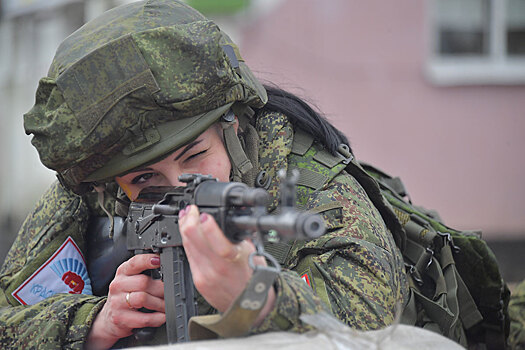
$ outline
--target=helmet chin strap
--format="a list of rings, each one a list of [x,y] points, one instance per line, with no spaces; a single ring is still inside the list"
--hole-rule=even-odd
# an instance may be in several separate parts
[[[236,121],[234,112],[230,109],[222,118],[221,124],[223,132],[225,147],[230,159],[232,168],[233,181],[242,182],[243,178],[255,167],[247,156],[244,150],[240,140],[235,130],[234,126],[237,121]]]

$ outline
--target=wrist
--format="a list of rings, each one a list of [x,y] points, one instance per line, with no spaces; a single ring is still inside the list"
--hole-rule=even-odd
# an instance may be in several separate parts
[[[266,317],[273,309],[275,305],[276,295],[275,288],[272,286],[269,290],[266,302],[263,308],[262,308],[253,325],[255,327],[259,326]]]
[[[102,311],[96,317],[88,334],[85,345],[84,349],[90,350],[108,349],[116,343],[120,338],[108,334],[107,329],[103,324],[101,318]]]

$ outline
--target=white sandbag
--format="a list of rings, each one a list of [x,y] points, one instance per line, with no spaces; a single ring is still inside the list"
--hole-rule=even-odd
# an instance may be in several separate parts
[[[302,316],[304,322],[315,326],[317,330],[302,334],[283,332],[274,332],[242,338],[202,341],[197,341],[180,344],[167,345],[155,347],[145,347],[139,349],[172,350],[266,350],[357,350],[365,349],[390,350],[460,350],[464,348],[458,344],[436,333],[415,327],[397,324],[381,330],[361,332],[351,329],[330,315],[324,314]]]

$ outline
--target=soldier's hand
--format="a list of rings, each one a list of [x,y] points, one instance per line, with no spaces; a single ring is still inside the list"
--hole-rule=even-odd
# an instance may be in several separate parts
[[[161,280],[154,280],[149,276],[142,274],[143,271],[160,267],[160,257],[155,254],[140,254],[134,256],[119,266],[114,279],[109,286],[109,291],[106,303],[95,319],[87,339],[87,349],[108,349],[121,338],[129,336],[134,328],[158,327],[165,323],[164,288]],[[153,311],[152,313],[144,313],[137,310],[143,307]]]
[[[245,288],[253,273],[248,263],[249,255],[256,250],[251,241],[245,240],[238,244],[233,244],[228,240],[211,215],[199,212],[197,206],[191,205],[181,212],[179,226],[184,248],[189,262],[195,287],[207,301],[211,305],[221,312],[225,312]],[[269,292],[267,303],[261,312],[258,320],[262,320],[273,306],[275,298],[275,292],[272,287]],[[266,265],[265,258],[257,257],[254,262],[259,265]]]

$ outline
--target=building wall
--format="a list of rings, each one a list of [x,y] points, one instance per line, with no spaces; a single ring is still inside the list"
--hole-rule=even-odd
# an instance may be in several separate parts
[[[525,236],[525,184],[525,166],[521,150],[525,149],[524,130],[525,85],[511,86],[435,87],[424,78],[426,35],[425,1],[400,0],[391,3],[378,0],[254,0],[248,12],[237,16],[220,16],[219,22],[240,44],[243,55],[258,76],[310,98],[334,124],[347,134],[358,157],[402,177],[415,202],[437,209],[450,225],[468,229],[482,228],[488,238],[512,237],[519,238]],[[53,173],[42,166],[28,136],[24,136],[22,115],[33,105],[38,79],[44,76],[59,43],[86,20],[113,6],[131,0],[92,0],[82,1],[62,1],[65,5],[0,20],[0,165],[0,262],[9,247],[22,220],[54,177]]]
[[[123,3],[127,0],[90,0],[85,2],[74,0],[59,0],[49,3],[44,0],[36,1],[11,1],[11,5],[19,10],[14,13],[4,13],[0,21],[0,178],[0,262],[2,262],[25,216],[31,211],[37,200],[55,178],[54,172],[50,171],[40,163],[37,152],[31,145],[29,136],[24,135],[23,114],[30,110],[35,101],[35,92],[40,78],[45,76],[57,48],[61,41],[88,20],[117,4]]]
[[[525,85],[509,86],[470,86],[440,87],[431,85],[424,75],[427,40],[426,3],[422,1],[399,0],[394,2],[347,0],[287,0],[269,16],[251,25],[245,32],[241,47],[243,56],[260,77],[308,98],[318,106],[334,124],[346,133],[358,158],[371,163],[403,179],[413,201],[438,210],[448,225],[464,229],[483,229],[486,238],[523,238],[525,234],[525,162],[522,153],[525,148]]]
[[[35,101],[35,93],[40,78],[45,76],[58,46],[65,38],[84,23],[113,7],[135,1],[129,0],[0,0],[0,166],[0,264],[6,255],[25,216],[30,213],[36,202],[55,177],[54,172],[46,168],[41,164],[36,150],[31,146],[30,137],[24,134],[23,121],[23,114],[30,110]],[[272,10],[281,0],[252,0],[248,9],[242,14],[212,14],[213,18],[225,29],[236,42],[242,37],[242,28],[248,23]]]

